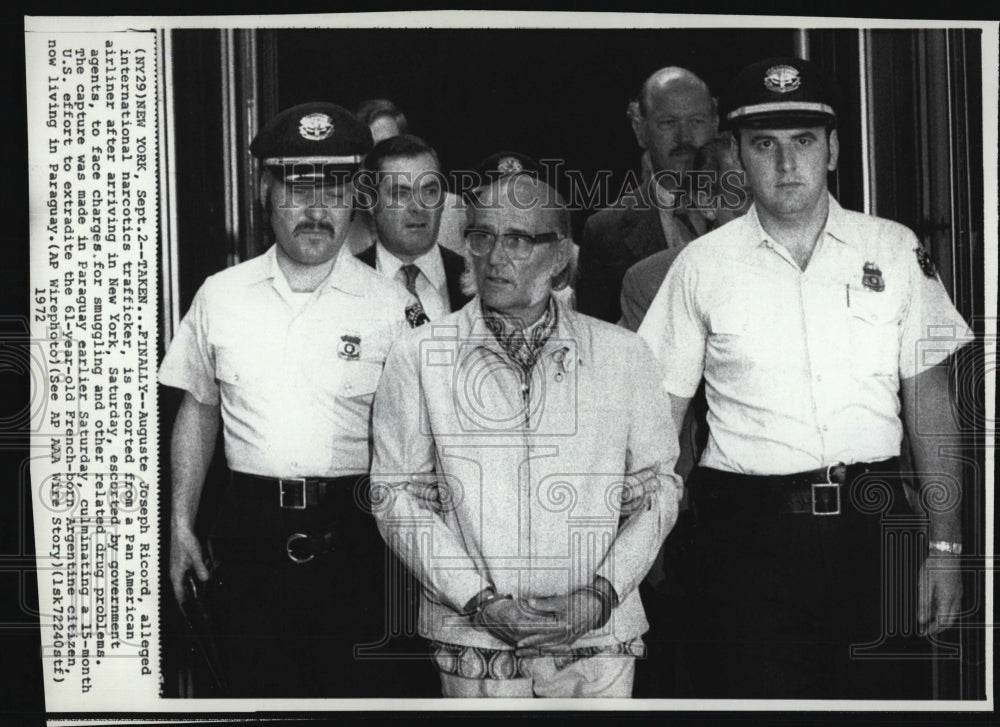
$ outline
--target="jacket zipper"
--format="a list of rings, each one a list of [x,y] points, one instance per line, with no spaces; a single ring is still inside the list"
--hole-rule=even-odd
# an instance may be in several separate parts
[[[530,406],[531,398],[530,373],[519,366],[520,372],[522,402],[524,409],[524,419],[521,433],[525,456],[525,472],[522,486],[521,499],[524,504],[522,516],[525,520],[519,528],[521,540],[519,550],[521,555],[530,556],[531,500],[531,484],[532,472],[531,455],[528,437],[530,429]],[[530,570],[528,574],[529,592],[533,589],[531,585],[531,575]]]

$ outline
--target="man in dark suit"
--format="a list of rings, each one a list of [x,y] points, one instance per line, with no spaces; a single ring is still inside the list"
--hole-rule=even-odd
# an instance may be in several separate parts
[[[666,540],[642,588],[652,630],[646,640],[650,657],[637,671],[637,696],[674,696],[686,689],[683,680],[686,667],[680,663],[675,644],[680,638],[678,624],[687,624],[689,601],[683,580],[685,561],[689,559],[686,549],[691,532],[691,515],[685,500],[682,504],[677,524]],[[745,189],[741,169],[733,153],[730,136],[724,135],[700,147],[691,168],[714,173],[709,185],[693,185],[705,197],[695,200],[702,216],[717,228],[745,212],[751,200],[749,192]],[[619,325],[633,331],[637,331],[671,266],[683,248],[678,246],[660,250],[631,266],[625,273],[621,288]],[[706,403],[702,386],[693,399],[684,419],[680,434],[680,452],[675,471],[686,482],[707,440]]]
[[[461,308],[470,298],[462,292],[460,281],[465,268],[464,257],[437,243],[446,190],[436,151],[420,138],[405,134],[386,139],[376,144],[366,158],[362,205],[370,208],[377,242],[356,256],[387,277],[393,278],[411,294],[413,304],[406,310],[412,326],[437,319]]]
[[[652,173],[649,183],[642,186],[641,194],[623,198],[614,206],[592,215],[586,223],[580,252],[576,302],[580,311],[610,322],[617,322],[621,315],[619,299],[625,271],[639,261],[661,250],[681,247],[714,227],[714,222],[695,209],[686,210],[685,195],[680,192],[685,183],[685,173],[693,168],[696,152],[716,136],[717,119],[713,101],[707,85],[689,70],[668,66],[651,75],[643,85],[637,104],[630,106],[630,115],[638,143],[649,155]]]
[[[693,164],[693,169],[711,174],[704,177],[708,184],[698,183],[697,211],[713,228],[721,226],[745,213],[752,202],[752,195],[745,185],[742,168],[734,155],[733,141],[727,131],[700,148]],[[618,324],[632,331],[637,331],[650,305],[674,260],[684,247],[668,247],[641,260],[627,270],[623,278],[620,300],[621,317]]]

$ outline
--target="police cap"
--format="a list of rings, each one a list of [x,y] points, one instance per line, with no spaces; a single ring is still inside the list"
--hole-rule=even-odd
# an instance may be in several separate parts
[[[270,120],[259,132],[250,144],[250,150],[274,176],[287,182],[298,184],[316,184],[324,181],[342,183],[351,177],[373,146],[372,136],[368,126],[360,121],[349,111],[339,106],[324,102],[311,102],[285,109]]]
[[[819,66],[805,60],[787,57],[777,57],[763,60],[744,68],[737,76],[721,98],[719,108],[720,123],[723,129],[751,128],[786,128],[835,124],[840,106],[840,97],[836,85]]]
[[[467,200],[479,194],[482,190],[503,180],[515,177],[527,177],[537,181],[544,190],[542,208],[566,210],[566,205],[559,190],[559,176],[553,172],[562,164],[559,160],[550,160],[557,163],[551,166],[541,164],[531,157],[518,152],[502,151],[492,154],[479,162],[473,170],[477,184],[474,188],[462,191]]]
[[[475,171],[484,183],[506,176],[517,174],[528,174],[535,177],[539,176],[540,166],[536,161],[526,155],[517,152],[507,151],[502,151],[493,154],[480,161],[476,166]]]

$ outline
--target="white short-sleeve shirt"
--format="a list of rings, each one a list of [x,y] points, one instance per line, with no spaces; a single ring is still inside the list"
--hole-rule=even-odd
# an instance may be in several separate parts
[[[666,390],[677,396],[691,397],[704,375],[709,409],[710,438],[700,464],[722,470],[755,474],[780,474],[804,471],[840,462],[880,461],[899,454],[902,435],[899,394],[900,379],[912,377],[938,363],[973,337],[933,271],[918,261],[919,242],[910,230],[894,222],[845,210],[831,196],[828,220],[805,271],[801,270],[784,247],[770,238],[761,226],[754,206],[748,214],[689,244],[676,259],[639,329],[661,363]]]
[[[345,246],[339,253],[331,273],[304,304],[298,305],[277,263],[275,247],[256,258],[209,277],[197,293],[160,366],[159,382],[189,391],[200,403],[221,405],[227,463],[232,470],[272,477],[335,476],[368,472],[370,464],[370,414],[373,397],[390,343],[406,328],[404,311],[409,299],[406,292],[355,258]]]

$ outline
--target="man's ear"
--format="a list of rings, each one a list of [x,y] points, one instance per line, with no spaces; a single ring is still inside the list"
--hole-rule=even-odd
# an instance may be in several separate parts
[[[557,243],[556,258],[554,265],[553,274],[559,273],[570,261],[572,257],[573,243],[572,239],[568,236]]]
[[[647,149],[647,144],[645,136],[644,117],[639,109],[637,105],[633,113],[630,114],[631,125],[638,144],[643,149]]]
[[[259,200],[263,208],[267,209],[267,202],[269,193],[275,183],[275,179],[269,172],[265,171],[261,176],[259,187]]]
[[[740,129],[735,129],[728,135],[729,137],[730,152],[733,159],[741,170],[745,171],[745,166],[741,157],[741,144],[739,140]]]
[[[836,169],[839,158],[839,141],[836,129],[832,129],[829,133],[828,139],[829,151],[828,171],[833,171]]]

